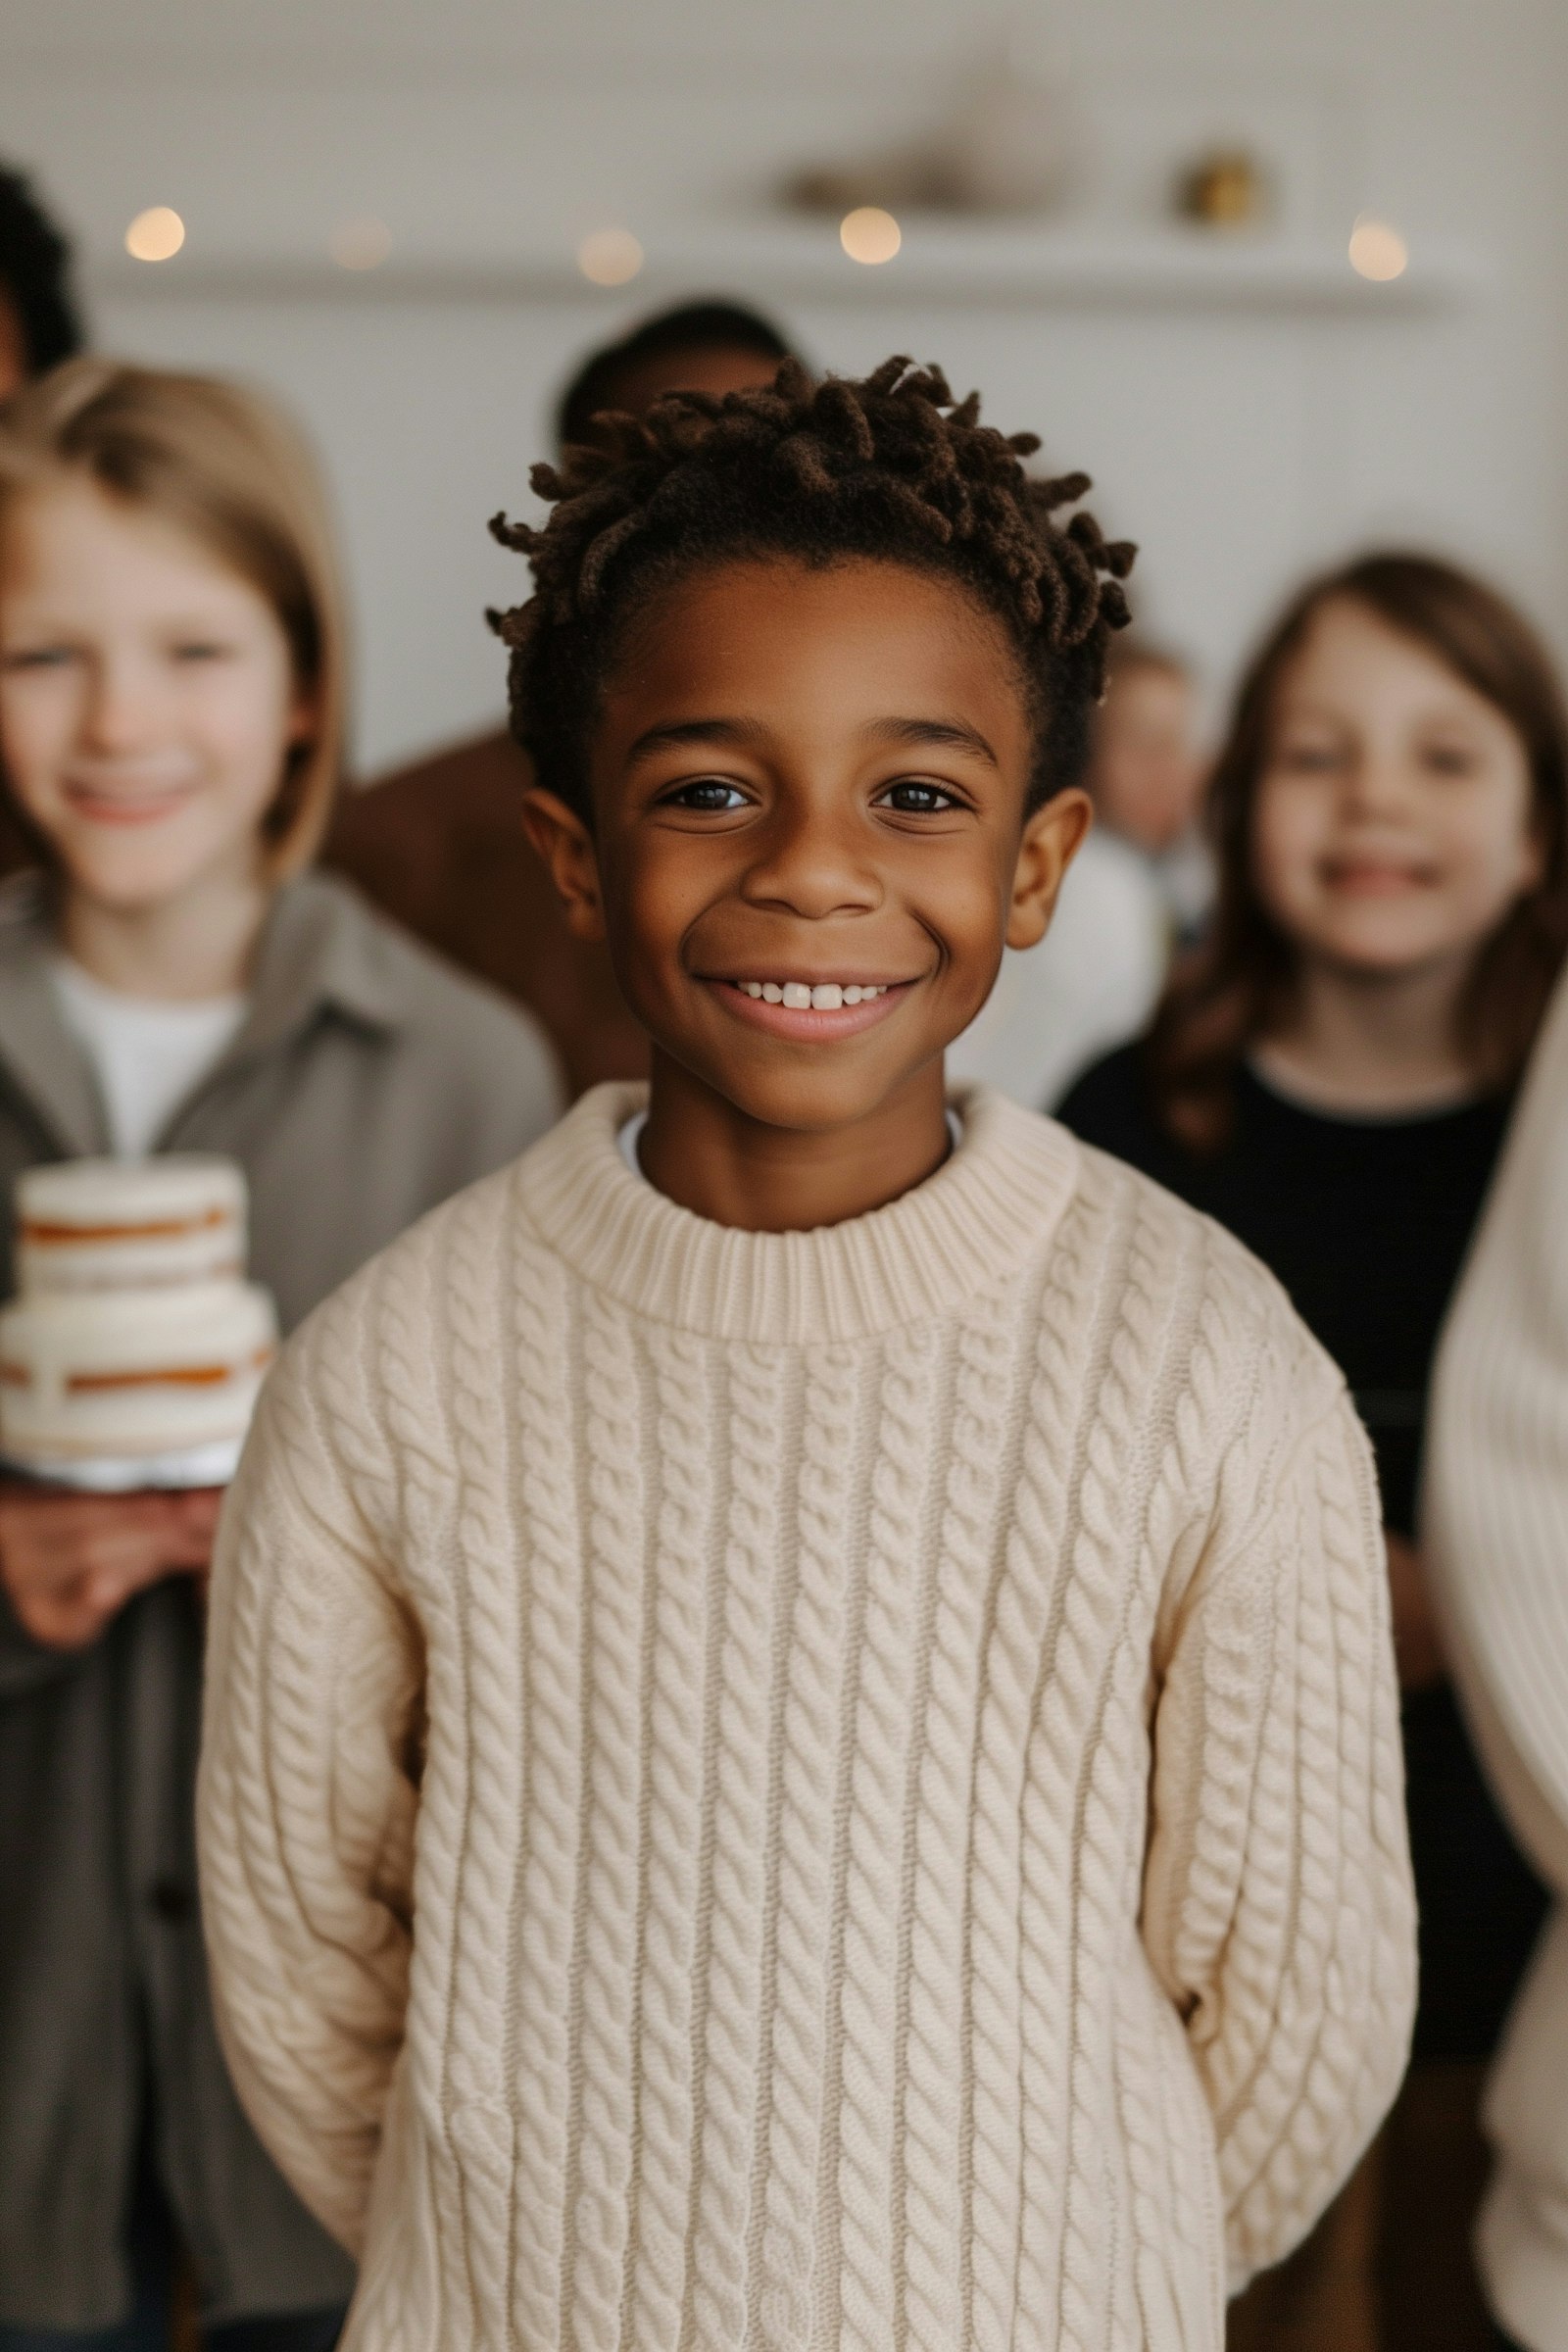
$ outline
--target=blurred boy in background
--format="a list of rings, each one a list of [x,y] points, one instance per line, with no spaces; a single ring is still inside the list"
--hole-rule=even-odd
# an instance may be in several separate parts
[[[70,286],[71,252],[65,237],[39,205],[25,176],[0,164],[0,401],[6,400],[26,381],[79,351],[83,341],[82,325]]]
[[[26,383],[81,350],[84,340],[82,320],[71,288],[71,249],[66,237],[40,205],[26,176],[0,163],[0,405],[7,401]],[[32,862],[33,854],[11,808],[0,798],[0,877]]]
[[[372,901],[447,956],[528,1005],[550,1030],[572,1095],[601,1080],[646,1075],[647,1042],[623,1004],[604,949],[571,937],[547,874],[521,830],[521,797],[530,780],[527,760],[503,725],[415,764],[342,802],[325,859],[359,885]],[[760,315],[727,301],[701,301],[658,314],[585,361],[562,396],[555,424],[558,447],[596,440],[595,418],[609,410],[641,414],[664,392],[689,389],[716,394],[768,385],[791,347],[779,330]]]
[[[1087,1066],[1142,1030],[1157,1000],[1173,949],[1193,943],[1202,930],[1213,892],[1212,860],[1199,824],[1205,775],[1199,750],[1194,677],[1177,655],[1138,640],[1111,650],[1106,696],[1096,715],[1092,765],[1086,781],[1097,810],[1094,831],[1074,861],[1049,934],[1026,954],[1005,953],[991,999],[950,1053],[950,1068],[959,1079],[996,1085],[1028,1107],[1051,1110]]]
[[[1180,655],[1145,640],[1115,648],[1105,702],[1099,714],[1091,788],[1101,825],[1145,855],[1165,905],[1176,943],[1187,945],[1202,930],[1211,905],[1214,883],[1212,857],[1201,830],[1201,808],[1207,769],[1200,752],[1196,682]]]

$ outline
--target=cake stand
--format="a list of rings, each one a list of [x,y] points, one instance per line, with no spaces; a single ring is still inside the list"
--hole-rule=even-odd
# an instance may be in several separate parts
[[[10,1449],[0,1453],[0,1474],[18,1475],[32,1481],[85,1493],[113,1494],[151,1490],[173,1491],[222,1487],[231,1482],[242,1450],[243,1437],[234,1437],[176,1451],[138,1456],[73,1458],[34,1455]]]

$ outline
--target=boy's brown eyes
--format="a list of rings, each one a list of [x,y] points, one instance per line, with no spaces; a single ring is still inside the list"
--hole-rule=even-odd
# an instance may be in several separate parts
[[[701,813],[730,813],[753,805],[752,796],[727,779],[701,778],[680,785],[662,796],[658,806]],[[891,809],[898,813],[920,815],[946,813],[965,806],[956,794],[934,783],[906,779],[884,788],[877,796],[874,806]]]
[[[746,797],[736,786],[721,779],[701,779],[682,786],[665,797],[663,805],[709,813],[728,812],[747,805]]]
[[[879,798],[879,805],[891,808],[901,813],[943,813],[960,807],[956,796],[934,784],[904,779],[887,788]]]

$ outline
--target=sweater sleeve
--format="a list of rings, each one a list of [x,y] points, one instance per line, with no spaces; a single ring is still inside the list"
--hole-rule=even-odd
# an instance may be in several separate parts
[[[1481,1231],[1440,1348],[1430,1442],[1424,1535],[1453,1666],[1474,1731],[1517,1836],[1560,1896],[1568,1897],[1568,985],[1563,985],[1543,1037]]]
[[[1304,1338],[1260,1366],[1245,1427],[1224,1457],[1200,1556],[1166,1627],[1154,1722],[1152,1840],[1145,1887],[1144,1937],[1157,1976],[1178,2009],[1214,2125],[1232,2292],[1301,2240],[1348,2175],[1392,2102],[1406,2063],[1415,1993],[1414,1905],[1402,1798],[1402,1761],[1384,1546],[1370,1450],[1342,1388]]]
[[[220,2029],[235,2084],[261,2137],[305,2203],[351,2253],[359,2253],[392,2072],[401,2046],[408,1990],[422,1662],[416,1628],[390,1573],[367,1504],[377,1483],[376,1434],[355,1393],[364,1281],[340,1294],[303,1327],[268,1381],[237,1481],[224,1507],[214,1569],[198,1811],[204,1917]]]

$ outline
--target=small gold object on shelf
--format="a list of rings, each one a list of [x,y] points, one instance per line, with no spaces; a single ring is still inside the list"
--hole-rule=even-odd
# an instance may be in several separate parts
[[[1268,210],[1269,188],[1266,173],[1256,158],[1243,147],[1216,147],[1205,152],[1179,173],[1174,192],[1174,209],[1180,217],[1203,226],[1228,229],[1257,225]]]

